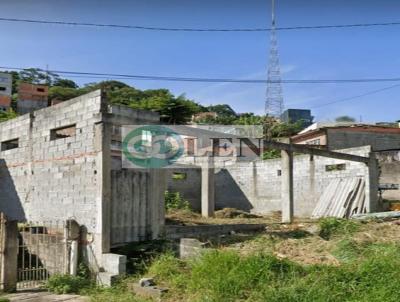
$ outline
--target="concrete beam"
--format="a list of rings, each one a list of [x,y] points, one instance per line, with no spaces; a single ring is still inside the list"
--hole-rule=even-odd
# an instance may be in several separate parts
[[[213,217],[215,210],[215,182],[214,165],[212,157],[208,157],[201,165],[201,211],[203,217]]]
[[[315,156],[321,156],[325,157],[345,160],[364,163],[367,164],[369,163],[369,158],[355,155],[342,153],[338,152],[324,150],[315,148],[305,145],[295,144],[291,144],[264,140],[263,144],[265,148],[283,150],[287,151],[307,154]]]
[[[289,151],[283,150],[281,152],[281,162],[282,160],[281,169],[281,195],[282,217],[282,223],[291,223],[293,219],[294,205],[294,200],[293,177],[293,153]]]

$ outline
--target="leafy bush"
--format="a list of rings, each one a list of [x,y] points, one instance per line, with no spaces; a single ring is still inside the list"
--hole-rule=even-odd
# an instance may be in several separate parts
[[[10,302],[10,300],[9,299],[4,297],[0,297],[0,302]]]
[[[167,210],[179,209],[184,210],[191,210],[191,207],[189,202],[183,199],[179,192],[170,192],[166,191],[165,194],[165,206]]]
[[[68,294],[73,293],[78,294],[81,290],[90,286],[91,284],[90,280],[84,278],[79,276],[65,275],[57,274],[50,277],[45,286],[48,290],[57,294]]]
[[[358,230],[360,225],[356,222],[349,220],[345,219],[341,219],[333,217],[329,217],[327,218],[323,218],[319,220],[319,225],[320,229],[319,236],[325,240],[329,240],[332,236],[340,234],[351,234]]]

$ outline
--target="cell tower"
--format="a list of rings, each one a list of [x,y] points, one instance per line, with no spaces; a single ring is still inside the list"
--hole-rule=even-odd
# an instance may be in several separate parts
[[[267,91],[266,95],[265,112],[266,116],[271,116],[279,118],[283,111],[284,107],[282,90],[281,75],[279,57],[277,41],[276,29],[275,12],[275,0],[272,0],[272,20],[270,42],[270,50],[269,57]]]

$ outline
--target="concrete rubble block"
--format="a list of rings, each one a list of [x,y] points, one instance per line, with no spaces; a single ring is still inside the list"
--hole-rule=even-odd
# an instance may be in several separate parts
[[[139,285],[142,287],[153,286],[155,285],[154,279],[152,278],[141,278],[139,281]]]
[[[199,256],[204,248],[205,248],[206,244],[199,241],[199,240],[192,238],[182,238],[180,239],[179,250],[179,254],[180,258],[190,258]]]
[[[107,272],[99,272],[97,275],[97,284],[101,286],[110,287],[116,284],[117,281],[119,276],[115,274]]]
[[[168,289],[155,286],[144,286],[144,287],[137,283],[129,283],[127,286],[129,292],[134,293],[134,294],[144,298],[148,298],[153,299],[156,301],[161,301],[161,299],[168,291]]]
[[[109,273],[117,275],[125,274],[126,273],[126,269],[127,257],[124,255],[115,254],[109,253],[104,253],[102,256],[102,260],[104,270],[108,273]]]

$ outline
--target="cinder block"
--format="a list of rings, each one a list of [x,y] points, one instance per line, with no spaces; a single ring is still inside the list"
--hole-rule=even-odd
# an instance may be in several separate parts
[[[118,275],[126,273],[126,266],[127,258],[125,255],[121,255],[109,253],[106,253],[102,255],[102,260],[103,268],[104,268],[106,272]]]

